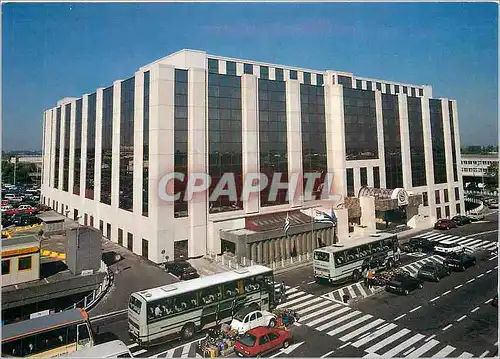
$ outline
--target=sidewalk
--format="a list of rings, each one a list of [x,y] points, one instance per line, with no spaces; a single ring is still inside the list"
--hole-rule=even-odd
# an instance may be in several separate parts
[[[178,281],[178,279],[166,272],[161,267],[154,264],[141,257],[131,253],[131,252],[115,243],[103,239],[103,260],[114,274],[114,280],[109,290],[94,308],[90,310],[90,317],[126,309],[128,305],[128,301],[131,293],[142,290],[174,283]],[[118,253],[122,259],[117,262],[114,259]]]

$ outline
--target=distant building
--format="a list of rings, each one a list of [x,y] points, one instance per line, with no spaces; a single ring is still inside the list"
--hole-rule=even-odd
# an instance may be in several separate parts
[[[499,163],[499,158],[498,154],[490,154],[461,154],[461,165],[462,171],[463,183],[474,182],[484,182],[485,177],[487,176],[488,168],[490,165]]]
[[[464,212],[457,105],[455,100],[433,97],[432,87],[364,77],[334,70],[315,70],[218,56],[195,50],[182,50],[139,68],[131,77],[77,98],[64,98],[44,113],[42,196],[43,203],[102,231],[105,237],[157,263],[186,254],[190,257],[219,253],[226,248],[255,262],[264,263],[310,252],[321,242],[328,245],[335,239],[347,241],[352,228],[373,228],[378,221],[399,221],[413,227],[419,217],[430,222]],[[266,191],[247,200],[224,197],[210,200],[209,196],[224,173],[236,173],[239,192],[247,173],[265,173],[270,179],[277,171],[282,174],[280,183],[293,183],[292,175],[315,172],[321,177],[314,185],[318,196],[312,200],[286,198],[286,189],[280,190],[276,199],[270,199]],[[160,178],[175,171],[187,175],[201,172],[211,175],[212,187],[193,201],[164,202],[159,195]],[[334,212],[339,224],[334,232],[327,224],[309,225],[315,212],[305,215],[306,210],[317,205]],[[327,172],[333,175],[333,190],[343,198],[335,203],[323,203],[319,194]],[[291,233],[286,237],[282,227],[290,211]],[[176,183],[175,192],[185,193],[186,183]]]

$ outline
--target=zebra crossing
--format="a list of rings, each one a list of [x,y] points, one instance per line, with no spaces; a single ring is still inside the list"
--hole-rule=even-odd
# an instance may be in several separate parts
[[[464,246],[466,252],[471,253],[480,248],[492,251],[498,251],[498,242],[494,242],[473,238],[474,237],[464,236],[450,235],[445,233],[432,231],[417,236],[421,238],[427,239],[433,242],[444,243],[448,243],[460,245]]]
[[[376,287],[368,288],[364,286],[362,281],[354,283],[345,286],[323,295],[327,299],[336,301],[344,304],[342,299],[344,295],[348,295],[352,299],[362,299],[370,296],[384,289],[381,287]],[[414,276],[415,276],[420,268],[426,263],[430,262],[430,263],[434,262],[443,263],[444,257],[437,255],[432,255],[430,256],[419,260],[405,265],[399,268],[405,271]]]
[[[300,290],[296,287],[285,286],[287,299],[285,303],[278,305],[278,308],[286,308],[296,311],[300,317],[299,323],[295,323],[296,326],[305,325],[317,331],[325,334],[339,341],[335,346],[344,347],[350,345],[367,353],[367,357],[377,356],[390,357],[406,357],[410,358],[429,357],[469,358],[477,355],[459,350],[455,347],[441,343],[432,335],[428,337],[383,319],[322,297],[315,296]],[[190,358],[201,357],[196,352],[196,340],[163,352],[152,355],[148,355],[145,350],[134,344],[129,346],[134,357],[138,356],[153,358]]]

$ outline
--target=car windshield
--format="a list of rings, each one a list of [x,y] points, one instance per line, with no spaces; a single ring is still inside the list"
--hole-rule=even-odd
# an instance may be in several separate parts
[[[438,247],[445,248],[450,248],[458,246],[456,245],[458,244],[450,243],[441,243],[437,244]]]
[[[239,339],[239,341],[240,343],[248,347],[253,347],[256,341],[256,337],[253,335],[248,333]]]
[[[248,309],[250,308],[244,308],[236,313],[233,318],[241,322],[242,322],[245,317],[251,310]]]
[[[421,270],[424,271],[433,271],[435,268],[435,266],[431,265],[425,265],[421,267]]]

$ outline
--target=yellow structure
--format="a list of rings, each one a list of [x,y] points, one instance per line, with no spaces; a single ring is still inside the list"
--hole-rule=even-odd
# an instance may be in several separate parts
[[[21,236],[2,240],[2,250],[1,254],[2,268],[2,285],[5,286],[12,285],[40,279],[40,242],[36,236],[30,235],[32,236]]]

